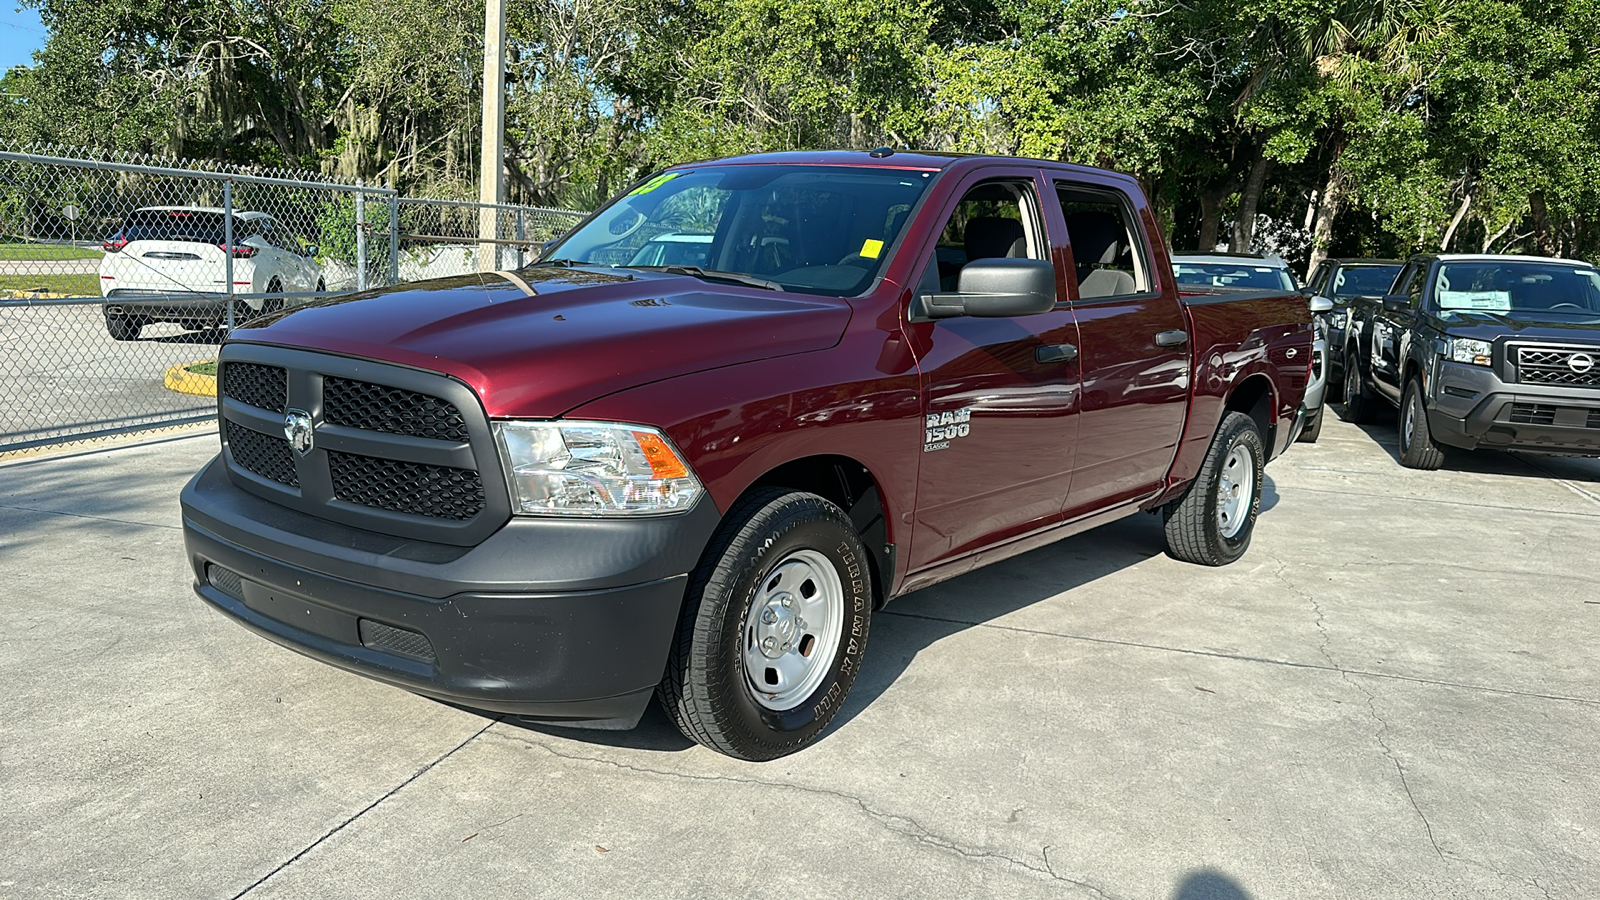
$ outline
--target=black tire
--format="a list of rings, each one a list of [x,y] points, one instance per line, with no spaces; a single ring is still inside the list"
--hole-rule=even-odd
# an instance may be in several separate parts
[[[1353,344],[1346,352],[1345,373],[1343,396],[1342,417],[1345,421],[1355,424],[1364,424],[1373,420],[1375,412],[1375,396],[1368,391],[1361,378],[1359,364],[1356,360],[1356,348]]]
[[[1436,470],[1443,464],[1445,456],[1439,446],[1433,441],[1427,419],[1427,410],[1419,379],[1413,378],[1408,382],[1398,421],[1400,452],[1400,462],[1405,467],[1423,470]]]
[[[1265,446],[1254,420],[1240,412],[1227,412],[1221,422],[1198,474],[1183,497],[1164,507],[1164,522],[1168,554],[1178,560],[1209,566],[1225,565],[1239,559],[1248,547],[1259,512],[1264,481]],[[1238,509],[1225,527],[1219,514],[1224,505],[1223,493],[1239,496],[1229,485],[1243,486],[1234,465],[1247,466],[1250,493],[1244,509]],[[1235,454],[1248,455],[1247,462]]]
[[[1302,443],[1316,443],[1320,435],[1326,409],[1325,405],[1312,412],[1296,441]]]
[[[286,305],[283,297],[269,296],[263,299],[261,309],[254,316],[258,317],[269,315],[282,311]],[[265,292],[270,295],[283,293],[283,287],[280,279],[274,278],[269,281]]]
[[[107,315],[105,319],[108,332],[112,339],[118,341],[132,341],[138,339],[144,322],[136,318],[116,315]]]
[[[658,697],[685,737],[743,761],[766,761],[793,753],[817,738],[837,714],[859,671],[866,644],[872,604],[871,576],[866,551],[847,515],[836,505],[817,495],[776,488],[757,491],[734,505],[692,575]],[[815,652],[827,653],[828,636],[816,637],[803,629],[819,627],[803,621],[798,603],[792,617],[769,626],[762,610],[773,610],[785,593],[773,591],[787,573],[818,573],[826,583],[828,565],[837,584],[800,581],[798,592],[809,598],[837,589],[837,635],[831,658],[800,663],[809,674],[792,685],[794,697],[758,693],[749,660],[766,644],[757,629],[766,629],[770,638],[780,627],[796,647],[785,658],[800,656],[809,637]],[[772,679],[777,669],[767,668],[766,677]],[[820,676],[813,690],[806,685]]]

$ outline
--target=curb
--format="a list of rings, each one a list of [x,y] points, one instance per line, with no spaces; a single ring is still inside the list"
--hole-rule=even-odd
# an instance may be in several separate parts
[[[210,362],[215,362],[215,358],[174,365],[164,371],[164,387],[175,392],[212,397],[217,396],[217,380],[215,376],[201,374],[189,371],[187,367]]]

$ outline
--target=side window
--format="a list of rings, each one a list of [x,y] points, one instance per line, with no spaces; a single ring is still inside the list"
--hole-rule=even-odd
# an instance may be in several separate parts
[[[1332,296],[1326,292],[1327,284],[1332,268],[1328,263],[1324,262],[1319,265],[1309,282],[1309,286],[1313,293],[1320,296]]]
[[[1115,191],[1057,182],[1057,194],[1066,223],[1075,267],[1075,275],[1081,299],[1093,299],[1140,293],[1151,289],[1148,259],[1133,223],[1131,206],[1123,195]]]
[[[1411,303],[1414,308],[1420,308],[1421,299],[1428,269],[1424,266],[1419,266],[1414,269],[1406,290],[1411,299]]]
[[[938,291],[948,293],[958,290],[960,272],[967,263],[984,258],[1025,258],[1043,260],[1048,258],[1037,213],[1038,205],[1032,182],[1008,179],[982,183],[969,190],[957,204],[938,239],[934,258],[929,267],[937,267]],[[925,271],[923,290],[931,278]]]

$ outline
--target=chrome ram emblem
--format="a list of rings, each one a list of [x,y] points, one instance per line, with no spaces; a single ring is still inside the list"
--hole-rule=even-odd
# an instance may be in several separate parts
[[[295,452],[303,456],[312,451],[314,442],[314,429],[311,415],[303,410],[289,409],[284,416],[284,434]]]

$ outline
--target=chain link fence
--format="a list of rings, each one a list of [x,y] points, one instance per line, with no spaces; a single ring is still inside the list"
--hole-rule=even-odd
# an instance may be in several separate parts
[[[295,172],[247,170],[215,164],[46,148],[0,151],[0,457],[42,445],[77,443],[135,431],[209,421],[215,413],[213,360],[216,346],[236,325],[332,294],[479,271],[518,268],[581,219],[581,212],[447,200],[403,198],[392,189]]]

